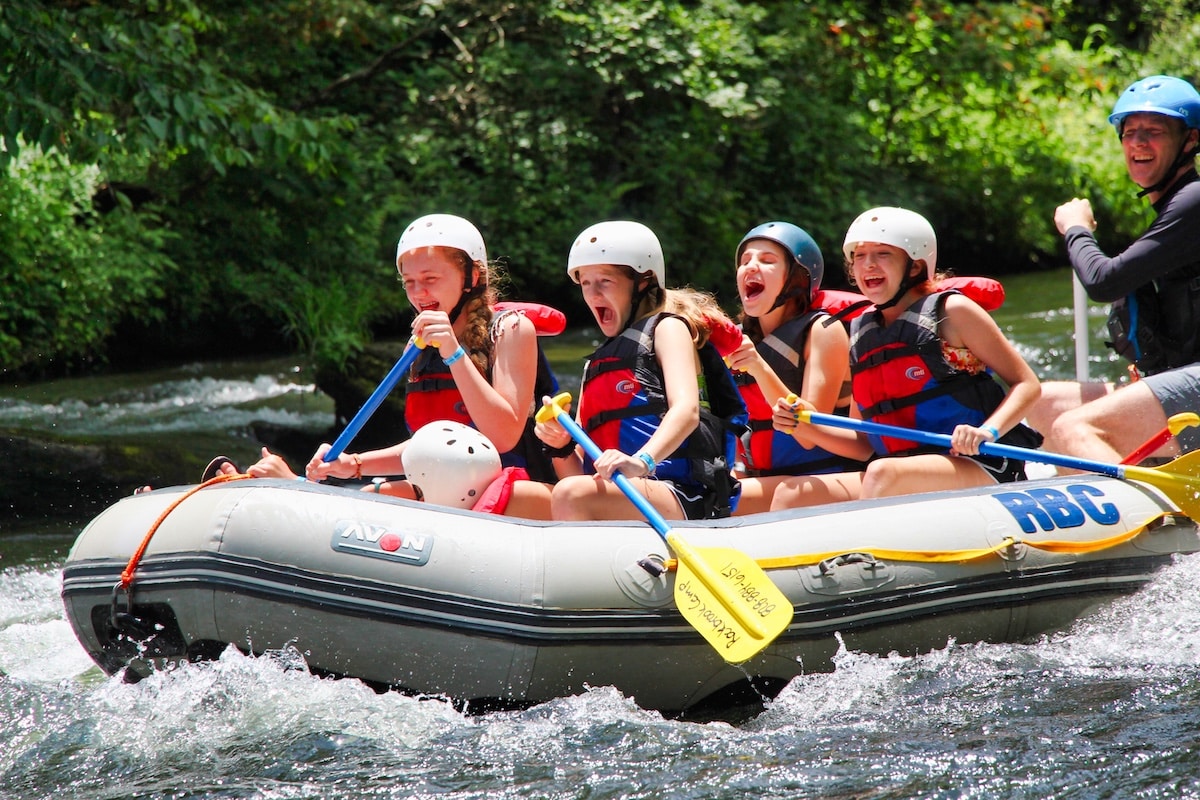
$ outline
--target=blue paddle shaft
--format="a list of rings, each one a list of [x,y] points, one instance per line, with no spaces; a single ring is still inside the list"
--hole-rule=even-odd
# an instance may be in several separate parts
[[[1093,472],[1120,479],[1125,478],[1125,469],[1122,465],[1083,459],[1055,453],[1003,444],[986,442],[980,445],[981,454],[1013,458],[1019,460],[1053,465]],[[809,418],[811,423],[875,434],[917,443],[952,448],[952,436],[816,412],[805,412],[800,416]]]
[[[612,480],[629,500],[634,504],[664,541],[671,527],[657,510],[630,482],[623,474],[617,472],[612,475]],[[554,408],[558,422],[584,450],[589,457],[594,461],[600,457],[601,451],[597,445],[569,414],[555,403]]]
[[[336,460],[413,363],[422,349],[414,342],[410,341],[401,356],[382,381],[340,434],[323,457],[323,462],[327,463]]]

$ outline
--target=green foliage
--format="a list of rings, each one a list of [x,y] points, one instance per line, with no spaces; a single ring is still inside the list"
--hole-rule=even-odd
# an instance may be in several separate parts
[[[340,279],[319,285],[305,280],[281,266],[276,276],[283,280],[278,292],[270,296],[267,307],[284,321],[284,331],[296,343],[300,350],[317,369],[337,369],[346,364],[363,349],[370,339],[366,322],[370,317],[373,304],[370,286],[343,283]],[[357,328],[347,324],[348,320],[358,323]]]
[[[1128,184],[1115,137],[1103,120],[1119,91],[1135,78],[1158,70],[1196,79],[1193,53],[1200,38],[1197,0],[1015,2],[707,0],[407,0],[401,4],[353,0],[155,0],[146,4],[28,0],[0,5],[1,160],[14,159],[1,193],[8,209],[41,198],[23,216],[5,213],[0,232],[21,299],[0,309],[0,343],[9,369],[104,353],[109,334],[119,329],[162,351],[205,352],[216,346],[293,345],[326,369],[338,369],[375,332],[401,330],[405,300],[393,277],[395,239],[408,220],[435,211],[462,214],[480,225],[492,254],[507,261],[513,296],[563,305],[576,325],[590,321],[562,267],[574,234],[601,218],[630,217],[651,224],[665,244],[669,282],[722,290],[730,310],[731,253],[745,229],[770,218],[790,219],[811,231],[834,266],[848,221],[870,205],[897,204],[923,211],[938,229],[942,263],[962,273],[1001,274],[1063,263],[1052,209],[1073,195],[1091,198],[1105,246],[1119,247],[1142,228],[1150,212]],[[124,298],[97,316],[105,292],[72,276],[85,240],[106,253],[101,274]],[[64,172],[55,192],[35,190],[28,153],[52,160]],[[101,186],[124,187],[123,204],[99,214],[88,200]],[[76,332],[58,341],[36,321],[48,313],[71,319]]]
[[[75,160],[106,160],[113,153],[148,154],[160,169],[187,155],[198,156],[217,174],[256,163],[258,155],[288,156],[312,173],[325,170],[337,133],[349,124],[341,118],[320,121],[299,116],[271,102],[269,94],[240,81],[229,72],[227,59],[244,57],[245,53],[211,53],[201,46],[206,39],[223,37],[236,18],[217,16],[191,0],[173,0],[141,4],[11,3],[0,6],[0,50],[5,68],[0,74],[7,101],[4,140],[6,156],[15,156],[21,147],[17,132],[46,149],[53,145]]]
[[[38,147],[23,147],[18,158],[9,162],[0,185],[0,284],[5,288],[0,305],[0,370],[13,371],[34,368],[58,361],[76,362],[96,356],[121,319],[131,314],[159,320],[163,316],[157,305],[164,295],[161,280],[175,268],[165,252],[174,236],[155,212],[132,213],[126,198],[117,192],[118,206],[102,218],[93,208],[92,199],[100,187],[100,172],[95,166],[75,166],[54,150],[43,154]]]

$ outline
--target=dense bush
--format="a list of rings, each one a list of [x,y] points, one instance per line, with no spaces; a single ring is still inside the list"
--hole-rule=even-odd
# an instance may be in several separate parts
[[[18,157],[9,162],[7,179],[0,180],[0,314],[0,366],[34,372],[64,361],[84,361],[103,350],[120,319],[132,314],[153,323],[164,320],[159,306],[175,266],[169,255],[173,234],[153,208],[135,214],[124,201],[102,216],[94,208],[93,199],[103,187],[99,167],[71,165],[57,150],[44,153],[34,146],[21,148]]]
[[[770,217],[794,220],[812,232],[834,266],[846,224],[870,204],[901,204],[925,212],[938,227],[942,263],[964,273],[1002,274],[1063,263],[1051,218],[1054,206],[1075,194],[1093,198],[1105,244],[1116,247],[1138,231],[1149,214],[1125,181],[1118,146],[1103,118],[1118,92],[1135,77],[1160,70],[1190,78],[1200,30],[1196,1],[1008,3],[679,0],[442,0],[435,2],[161,0],[108,4],[30,0],[0,6],[0,83],[4,90],[0,238],[7,295],[0,311],[0,367],[25,373],[120,351],[121,340],[165,353],[288,341],[324,367],[341,365],[373,335],[400,330],[404,300],[394,276],[394,242],[406,221],[433,210],[463,214],[480,225],[492,255],[506,259],[513,296],[559,303],[580,323],[587,318],[562,268],[573,234],[600,218],[633,217],[649,223],[664,241],[670,281],[729,291],[732,248],[746,229]]]

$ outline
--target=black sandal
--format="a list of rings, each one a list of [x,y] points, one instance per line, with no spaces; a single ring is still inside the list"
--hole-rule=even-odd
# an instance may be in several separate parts
[[[211,460],[204,470],[201,477],[201,484],[223,473],[220,468],[225,464],[229,464],[233,466],[236,471],[240,473],[241,471],[233,460],[224,456],[217,456]]]

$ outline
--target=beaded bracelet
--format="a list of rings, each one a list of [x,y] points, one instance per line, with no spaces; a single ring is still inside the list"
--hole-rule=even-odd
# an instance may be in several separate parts
[[[455,351],[448,357],[444,359],[444,363],[449,367],[461,359],[467,354],[463,347],[460,344]]]

